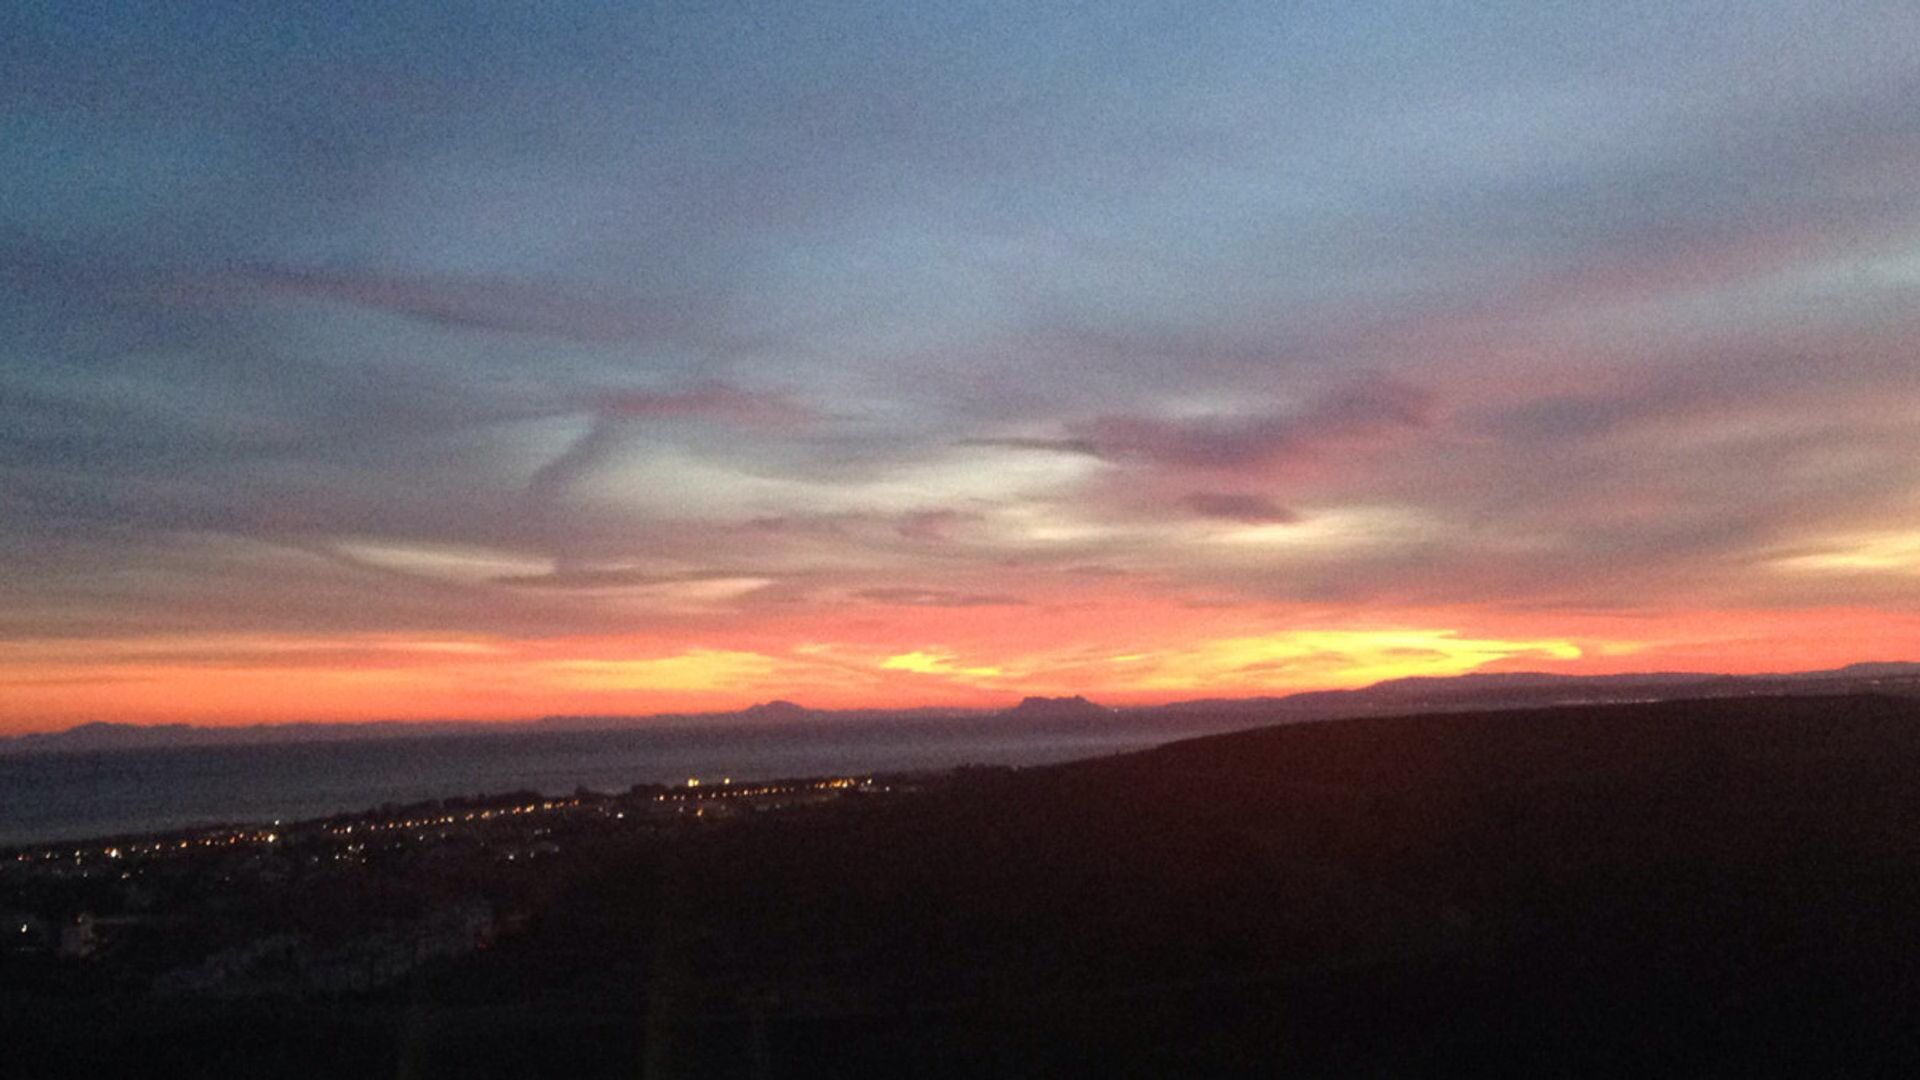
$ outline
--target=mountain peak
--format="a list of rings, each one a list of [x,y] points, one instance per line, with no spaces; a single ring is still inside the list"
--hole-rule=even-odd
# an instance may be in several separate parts
[[[791,701],[780,699],[776,699],[767,702],[756,704],[742,710],[741,715],[748,718],[759,720],[795,720],[805,718],[811,714],[811,710]]]
[[[1107,714],[1109,710],[1088,700],[1082,695],[1058,697],[1027,696],[1018,705],[1007,711],[1007,715],[1026,717],[1068,717],[1101,716]]]

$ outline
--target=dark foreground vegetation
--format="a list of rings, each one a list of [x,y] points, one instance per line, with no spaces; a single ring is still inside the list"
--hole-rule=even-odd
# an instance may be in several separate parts
[[[1920,706],[1910,700],[1855,696],[1745,699],[1362,720],[1272,728],[1175,744],[1150,752],[1045,769],[964,771],[909,794],[864,784],[702,815],[588,799],[537,829],[442,839],[360,849],[361,860],[331,860],[343,836],[314,833],[267,879],[231,870],[164,901],[192,917],[86,959],[18,952],[0,959],[0,1071],[16,1076],[693,1077],[855,1075],[1920,1075]],[[414,960],[323,985],[253,970],[356,949],[370,923],[412,934]],[[276,961],[246,952],[268,930],[282,935]],[[473,931],[476,946],[420,947]],[[231,941],[204,940],[225,918]],[[199,956],[217,945],[227,969]]]

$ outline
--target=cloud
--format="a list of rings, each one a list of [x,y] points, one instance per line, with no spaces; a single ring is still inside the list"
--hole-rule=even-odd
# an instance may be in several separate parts
[[[1053,452],[1094,457],[1103,456],[1097,444],[1089,439],[1079,438],[1009,437],[968,438],[960,441],[960,445],[982,447]]]
[[[943,649],[926,649],[888,656],[879,663],[879,669],[885,671],[902,671],[917,674],[952,678],[993,679],[1004,675],[1004,670],[997,666],[985,665],[960,666],[963,662],[955,653]]]
[[[1724,34],[1688,20],[1406,13],[1391,24],[1329,8],[1310,33],[1256,5],[1166,34],[1164,19],[972,21],[956,37],[878,8],[837,18],[675,12],[642,41],[620,14],[471,27],[455,41],[429,18],[381,26],[277,12],[246,40],[210,42],[192,26],[41,4],[5,46],[17,160],[0,189],[0,632],[153,638],[189,631],[487,633],[528,642],[646,627],[657,641],[596,656],[675,656],[689,641],[768,654],[860,624],[876,657],[946,640],[975,664],[1026,670],[1014,640],[1065,608],[1102,613],[1054,639],[1136,653],[1191,604],[1217,605],[1188,643],[1220,633],[1210,620],[1303,600],[1386,613],[1420,603],[1539,614],[1510,640],[1551,639],[1574,609],[1737,611],[1858,603],[1858,640],[1896,638],[1920,594],[1903,542],[1920,492],[1915,283],[1920,281],[1920,134],[1911,4],[1841,19],[1785,4]],[[272,42],[298,38],[331,62],[292,66]]]
[[[658,657],[609,659],[591,658],[556,660],[545,664],[547,677],[555,687],[597,691],[689,691],[739,694],[760,687],[778,687],[780,677],[796,674],[797,665],[785,660],[749,651],[705,648],[690,648],[678,654]]]
[[[1280,686],[1357,684],[1416,675],[1456,675],[1506,660],[1559,661],[1579,659],[1583,650],[1572,641],[1554,638],[1521,640],[1477,637],[1446,629],[1397,628],[1373,630],[1293,630],[1246,637],[1211,639],[1186,648],[1154,655],[1148,664],[1130,660],[1125,670],[1139,687],[1170,690],[1200,688],[1227,683]]]
[[[493,584],[522,589],[563,590],[592,590],[659,587],[716,582],[751,582],[764,583],[780,575],[774,573],[716,568],[671,573],[631,566],[577,567],[556,568],[545,573],[500,575],[490,579]]]
[[[1787,555],[1775,560],[1773,565],[1780,569],[1794,572],[1867,574],[1882,578],[1895,575],[1920,575],[1920,532],[1892,532],[1829,539],[1812,551]]]
[[[783,394],[746,390],[726,383],[710,382],[682,391],[625,390],[604,392],[594,403],[599,416],[616,419],[700,419],[742,427],[786,428],[803,424],[819,419],[815,411]]]
[[[1290,524],[1302,520],[1298,513],[1261,496],[1241,493],[1195,492],[1186,496],[1181,503],[1200,516],[1249,524]]]
[[[858,590],[854,595],[862,599],[882,604],[921,607],[992,607],[1025,605],[1025,601],[1017,597],[1001,594],[978,594],[954,592],[945,590],[904,587],[872,587]]]
[[[604,289],[497,278],[444,275],[396,275],[365,271],[329,271],[258,265],[217,276],[183,279],[166,290],[178,301],[201,303],[278,297],[336,302],[400,315],[451,328],[547,336],[592,343],[671,340],[686,337],[704,324],[709,305],[686,299],[616,295]]]
[[[618,420],[604,416],[596,416],[584,431],[558,455],[535,470],[527,484],[527,496],[534,505],[544,507],[550,505],[563,497],[576,480],[594,470],[625,443],[626,426]]]
[[[995,446],[1088,455],[1119,464],[1134,463],[1181,470],[1266,471],[1430,427],[1437,414],[1432,394],[1401,379],[1378,376],[1348,383],[1298,409],[1179,417],[1138,414],[1111,414],[1069,424],[1067,438],[1003,437],[983,441]]]
[[[577,480],[593,471],[620,450],[642,421],[696,420],[740,428],[784,428],[812,421],[816,414],[782,394],[752,391],[712,381],[683,391],[625,390],[604,392],[592,399],[592,422],[566,449],[535,471],[527,486],[528,497],[538,505],[549,505],[562,496]]]
[[[955,531],[968,523],[979,520],[979,515],[950,509],[937,509],[907,514],[896,526],[896,533],[903,538],[926,543],[944,543],[953,540]]]

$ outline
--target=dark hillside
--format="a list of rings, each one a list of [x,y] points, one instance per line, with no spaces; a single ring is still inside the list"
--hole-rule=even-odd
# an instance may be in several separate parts
[[[1197,740],[1120,758],[975,779],[852,829],[739,831],[703,850],[716,957],[784,987],[792,1005],[814,999],[826,1018],[786,1028],[794,1039],[827,1022],[872,1036],[873,1067],[910,1067],[883,1048],[934,1048],[960,1063],[985,1046],[1035,1068],[1056,1069],[1094,1053],[1101,1069],[1259,1071],[1277,1060],[1310,1070],[1417,1070],[1451,1059],[1494,1070],[1654,1068],[1701,1076],[1793,1062],[1804,1068],[1911,1053],[1920,944],[1920,713],[1911,701],[1858,697],[1675,703],[1297,725]]]

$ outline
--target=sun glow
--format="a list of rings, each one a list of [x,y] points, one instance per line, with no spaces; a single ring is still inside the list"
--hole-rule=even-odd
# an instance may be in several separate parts
[[[957,666],[955,655],[942,651],[916,651],[888,657],[879,664],[880,670],[912,672],[918,674],[964,677],[976,679],[989,679],[1001,676],[1004,669],[992,666]]]
[[[576,659],[553,661],[544,665],[546,680],[557,689],[599,691],[685,691],[710,692],[757,687],[771,683],[780,673],[781,665],[771,657],[751,652],[704,649],[691,649],[678,655],[644,659]]]
[[[1522,657],[1548,663],[1577,660],[1584,654],[1579,646],[1567,640],[1513,640],[1464,637],[1451,630],[1394,629],[1290,631],[1257,636],[1220,639],[1156,657],[1146,671],[1139,670],[1141,657],[1116,659],[1128,669],[1122,679],[1143,690],[1194,689],[1222,685],[1262,688],[1299,688],[1355,685],[1400,677],[1458,675],[1492,663]]]
[[[1393,624],[1352,625],[1333,608],[1214,606],[1154,595],[1121,578],[1093,577],[1081,601],[1019,607],[890,605],[821,610],[803,619],[775,607],[757,620],[699,632],[703,646],[687,648],[679,625],[641,633],[537,639],[497,635],[217,635],[0,643],[0,731],[40,730],[85,721],[233,723],[433,718],[511,719],[553,714],[629,715],[730,710],[777,696],[822,709],[940,706],[1002,707],[1025,694],[1082,694],[1112,706],[1350,687],[1393,678],[1527,669],[1582,674],[1655,670],[1754,672],[1836,666],[1883,651],[1885,639],[1920,640],[1920,621],[1864,621],[1856,610],[1511,613],[1494,620],[1470,609],[1409,611]],[[891,646],[900,641],[923,643],[905,652]]]

